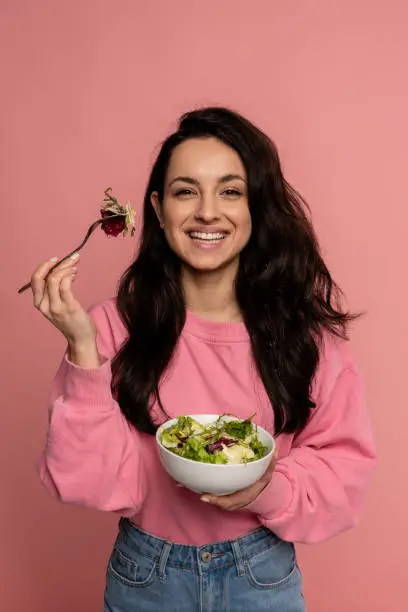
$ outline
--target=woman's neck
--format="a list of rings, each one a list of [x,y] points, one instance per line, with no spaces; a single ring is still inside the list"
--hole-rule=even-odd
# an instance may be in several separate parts
[[[236,272],[232,273],[231,269],[221,270],[211,273],[193,271],[185,269],[182,274],[182,280],[187,309],[199,316],[215,321],[229,322],[242,321],[242,317],[239,306],[236,299],[235,286],[235,280]]]

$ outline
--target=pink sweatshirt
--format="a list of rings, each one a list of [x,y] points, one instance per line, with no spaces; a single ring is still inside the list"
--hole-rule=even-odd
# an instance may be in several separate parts
[[[364,496],[375,461],[373,439],[365,406],[361,380],[350,355],[347,343],[327,336],[313,388],[313,398],[317,405],[306,428],[299,435],[280,435],[277,439],[279,459],[271,482],[255,501],[243,510],[227,512],[200,501],[199,496],[179,486],[169,477],[160,464],[155,438],[129,427],[111,393],[111,360],[126,338],[126,331],[119,317],[114,301],[109,300],[91,309],[98,333],[97,339],[103,365],[95,369],[82,369],[64,358],[53,384],[50,421],[46,447],[40,465],[41,478],[46,487],[62,501],[120,514],[129,518],[139,527],[157,536],[177,543],[201,546],[212,542],[235,538],[263,525],[285,540],[310,543],[325,540],[355,525],[361,513]],[[256,412],[255,422],[273,433],[273,413],[267,396],[253,363],[248,335],[244,323],[219,323],[201,319],[189,312],[172,367],[163,380],[161,391],[162,401],[170,417],[187,414],[230,412],[243,419]],[[154,417],[162,419],[160,411],[154,406]]]

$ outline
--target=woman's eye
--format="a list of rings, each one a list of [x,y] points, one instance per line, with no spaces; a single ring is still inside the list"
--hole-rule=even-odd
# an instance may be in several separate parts
[[[193,192],[189,189],[181,189],[177,191],[176,191],[175,195],[176,197],[183,196],[187,196],[192,195]]]
[[[231,197],[237,197],[241,196],[241,192],[235,189],[231,188],[224,190],[223,194],[228,196]]]

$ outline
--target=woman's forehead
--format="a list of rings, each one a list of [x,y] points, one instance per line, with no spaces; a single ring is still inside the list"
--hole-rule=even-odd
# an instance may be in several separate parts
[[[167,181],[171,182],[179,176],[184,177],[191,177],[201,182],[202,180],[220,181],[223,177],[230,176],[240,177],[246,181],[246,172],[242,161],[236,151],[216,138],[193,138],[184,142],[176,147],[171,157],[167,174]]]

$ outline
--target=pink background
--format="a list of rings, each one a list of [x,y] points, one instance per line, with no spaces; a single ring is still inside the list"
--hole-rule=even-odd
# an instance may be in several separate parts
[[[101,610],[105,565],[116,528],[115,517],[53,503],[39,485],[34,466],[45,438],[47,389],[63,350],[63,339],[31,308],[30,295],[15,294],[38,260],[64,254],[79,241],[89,223],[96,217],[103,190],[110,184],[119,198],[130,198],[138,208],[155,147],[181,112],[199,104],[221,103],[235,107],[262,126],[278,143],[288,178],[309,200],[330,267],[347,294],[352,307],[369,311],[355,329],[354,346],[366,379],[367,393],[381,459],[368,499],[364,519],[356,530],[323,545],[299,549],[310,612],[406,611],[408,522],[406,452],[408,417],[405,387],[407,362],[406,271],[407,254],[407,125],[408,5],[405,0],[281,1],[235,0],[109,1],[2,0],[1,5],[1,55],[5,63],[1,83],[1,300],[1,511],[0,608],[17,612],[92,611]],[[118,275],[135,252],[130,239],[108,241],[99,231],[84,253],[76,289],[86,305],[113,294]]]

